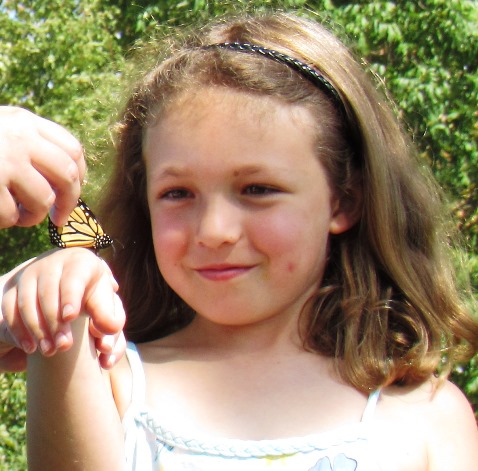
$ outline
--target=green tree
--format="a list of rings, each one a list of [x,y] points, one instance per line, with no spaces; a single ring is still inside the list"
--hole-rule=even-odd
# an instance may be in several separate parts
[[[118,11],[111,7],[104,10],[100,1],[52,0],[33,0],[26,2],[6,0],[0,6],[0,103],[25,107],[38,114],[60,123],[74,132],[84,145],[90,160],[88,182],[85,191],[90,194],[102,185],[106,171],[100,160],[93,157],[103,149],[105,142],[105,124],[111,120],[112,104],[118,84],[117,75],[121,73],[123,61],[122,51],[115,34]],[[29,229],[10,229],[0,234],[0,266],[3,272],[16,265],[23,259],[30,258],[48,247],[45,224]]]
[[[365,2],[350,2],[342,8],[335,10],[334,18],[344,25],[346,33],[356,40],[360,52],[368,61],[372,69],[382,77],[387,88],[403,113],[403,119],[414,136],[423,156],[430,164],[437,178],[449,195],[459,225],[473,253],[478,254],[478,73],[478,5],[475,1],[452,0],[428,0],[419,2],[393,2],[387,1]],[[475,257],[474,264],[474,284],[478,288]]]

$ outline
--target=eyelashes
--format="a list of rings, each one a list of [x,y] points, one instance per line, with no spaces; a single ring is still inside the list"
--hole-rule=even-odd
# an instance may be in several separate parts
[[[240,189],[239,194],[244,196],[257,197],[264,197],[274,195],[282,192],[280,189],[274,186],[265,184],[249,184]],[[173,188],[163,191],[160,195],[160,199],[167,200],[180,200],[191,199],[195,197],[194,192],[185,188]]]
[[[243,189],[242,193],[246,195],[257,196],[266,196],[276,194],[282,191],[273,186],[260,184],[253,184],[247,186]]]
[[[182,188],[174,188],[165,191],[160,194],[160,199],[169,200],[181,200],[189,198],[191,198],[194,196],[192,192],[186,189]]]

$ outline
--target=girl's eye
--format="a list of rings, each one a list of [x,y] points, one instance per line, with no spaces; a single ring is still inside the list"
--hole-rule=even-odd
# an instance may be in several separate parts
[[[245,195],[258,196],[266,196],[272,194],[277,193],[280,191],[278,189],[267,185],[254,184],[248,186],[244,188],[243,192]]]
[[[178,200],[180,200],[192,197],[192,193],[188,190],[180,188],[176,188],[178,189],[173,189],[166,191],[161,195],[161,199]]]

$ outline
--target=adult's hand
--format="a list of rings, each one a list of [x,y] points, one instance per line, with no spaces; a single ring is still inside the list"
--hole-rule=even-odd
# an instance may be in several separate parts
[[[25,227],[37,224],[43,220],[49,211],[53,222],[59,226],[64,225],[75,205],[80,194],[80,188],[85,172],[85,161],[81,144],[77,139],[61,126],[21,108],[8,106],[0,106],[0,229],[16,225]]]

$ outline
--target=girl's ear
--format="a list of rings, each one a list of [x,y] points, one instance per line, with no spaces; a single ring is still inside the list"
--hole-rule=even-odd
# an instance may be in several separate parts
[[[358,188],[350,195],[339,197],[334,197],[332,204],[332,216],[329,227],[329,232],[332,234],[337,235],[347,231],[355,225],[360,220],[362,213],[362,208],[363,200],[361,188]]]

